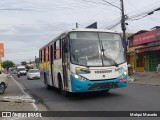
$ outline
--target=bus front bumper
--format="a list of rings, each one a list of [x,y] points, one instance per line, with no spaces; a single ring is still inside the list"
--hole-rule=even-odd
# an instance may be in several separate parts
[[[107,90],[111,89],[124,87],[128,85],[128,76],[127,74],[124,78],[123,76],[123,79],[118,78],[110,80],[95,80],[97,81],[91,80],[81,80],[77,79],[72,76],[71,77],[72,92],[84,92],[99,91]]]

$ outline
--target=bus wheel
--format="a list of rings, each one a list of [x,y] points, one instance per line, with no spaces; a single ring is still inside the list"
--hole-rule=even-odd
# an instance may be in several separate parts
[[[50,84],[49,86],[48,83],[47,78],[45,74],[44,75],[44,82],[45,86],[49,91],[51,88]]]
[[[66,97],[70,97],[71,95],[71,93],[67,91],[66,92],[63,88],[63,84],[61,79],[60,78],[59,83],[60,87],[59,88],[62,94]]]

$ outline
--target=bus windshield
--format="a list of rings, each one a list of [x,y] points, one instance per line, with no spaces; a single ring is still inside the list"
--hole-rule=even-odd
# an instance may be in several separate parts
[[[74,64],[85,66],[111,66],[125,62],[124,55],[124,50],[122,46],[122,43],[120,35],[115,33],[97,32],[73,32],[68,36],[70,36],[70,40],[71,56],[71,62]]]

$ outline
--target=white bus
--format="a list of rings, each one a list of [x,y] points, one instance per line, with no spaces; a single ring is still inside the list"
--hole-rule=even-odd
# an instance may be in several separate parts
[[[112,31],[96,29],[73,29],[63,33],[54,39],[39,50],[41,77],[45,84],[48,89],[52,86],[60,89],[65,96],[69,95],[71,93],[80,92],[103,91],[107,92],[111,89],[115,88],[119,88],[127,86],[128,82],[128,72],[127,63],[125,59],[124,49],[122,40],[120,34]]]

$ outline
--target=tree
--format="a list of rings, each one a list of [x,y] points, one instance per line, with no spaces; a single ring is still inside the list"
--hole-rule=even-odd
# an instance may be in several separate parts
[[[21,64],[21,65],[26,66],[27,62],[26,61],[22,61]]]
[[[7,69],[11,67],[13,67],[13,65],[16,65],[11,61],[7,60],[2,62],[2,66],[3,68],[7,68]]]

